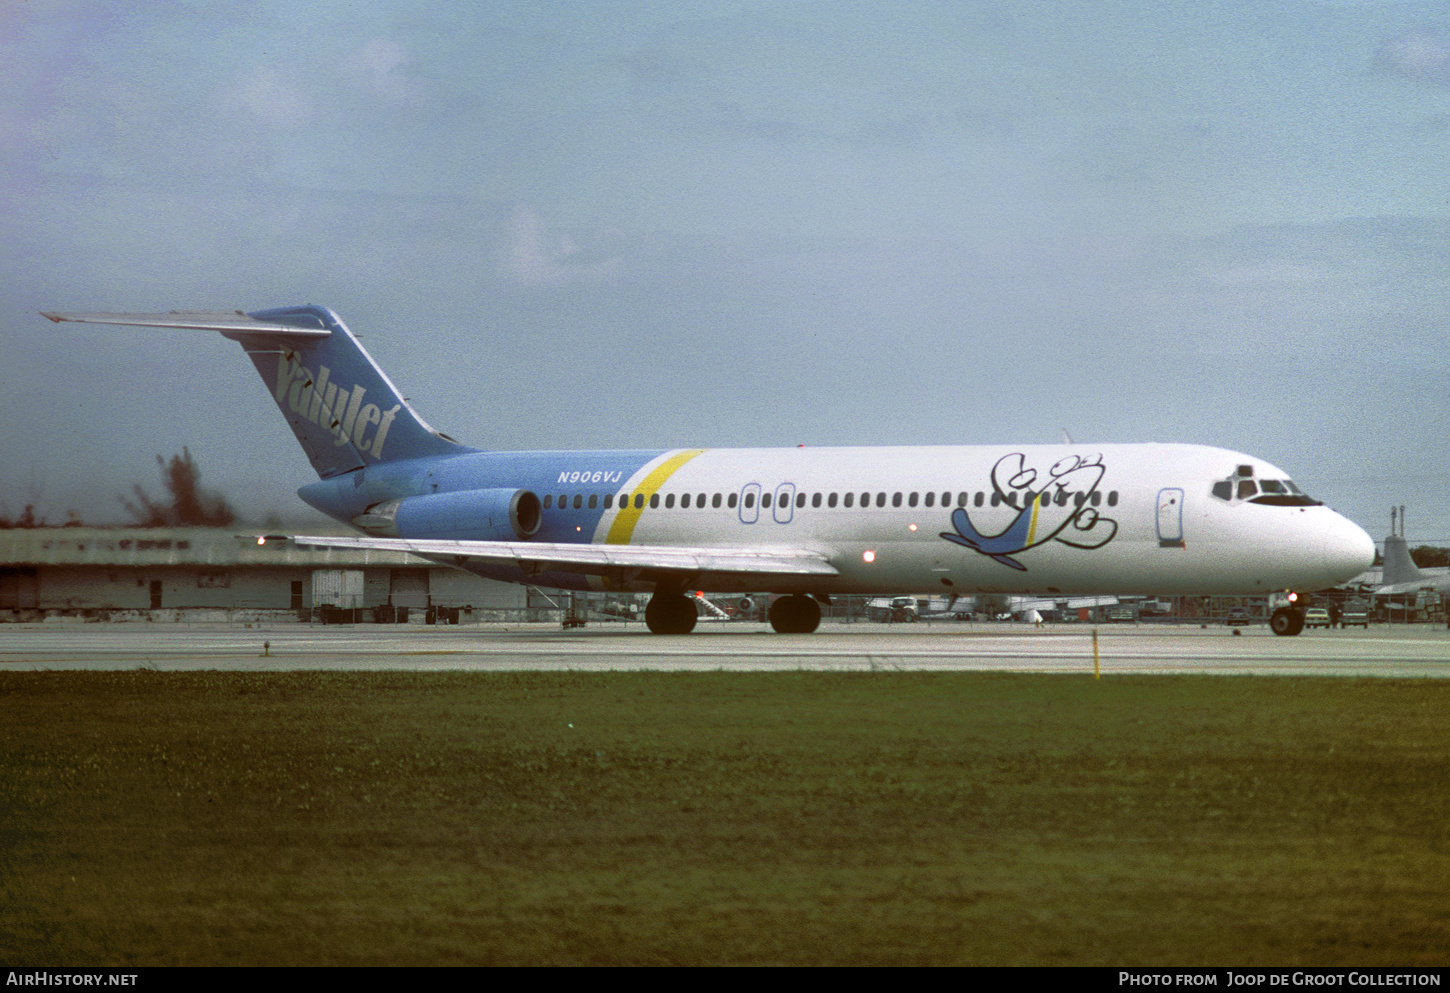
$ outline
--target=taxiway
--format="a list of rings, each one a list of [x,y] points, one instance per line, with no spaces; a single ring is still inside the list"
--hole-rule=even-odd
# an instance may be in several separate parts
[[[806,669],[813,670],[956,670],[1092,674],[1094,661],[1092,629],[1084,625],[1030,627],[1002,624],[952,624],[914,625],[826,624],[814,635],[778,635],[761,623],[702,624],[691,636],[652,636],[640,625],[599,624],[566,632],[551,624],[437,626],[401,625],[236,627],[223,625],[63,623],[0,627],[0,671],[110,669],[297,671],[302,670],[581,670],[650,670],[669,671]],[[1227,675],[1316,675],[1346,677],[1444,677],[1450,674],[1450,632],[1426,625],[1308,632],[1295,638],[1277,638],[1261,626],[1242,629],[1241,636],[1221,627],[1149,625],[1098,628],[1097,656],[1101,673],[1189,673]]]

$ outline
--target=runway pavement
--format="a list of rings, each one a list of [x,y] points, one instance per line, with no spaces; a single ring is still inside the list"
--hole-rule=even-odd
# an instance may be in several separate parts
[[[328,626],[297,624],[258,627],[173,623],[55,623],[0,626],[0,671],[111,669],[293,671],[302,670],[488,671],[493,670],[649,670],[674,671],[811,669],[844,671],[945,670],[1093,673],[1092,627],[1073,624],[1036,627],[1014,624],[826,624],[814,635],[777,635],[762,623],[702,623],[691,636],[653,636],[638,624],[600,623],[567,632],[548,624],[431,626],[417,625]],[[1148,673],[1426,677],[1450,676],[1450,631],[1424,625],[1307,632],[1298,637],[1277,638],[1261,625],[1235,633],[1222,627],[1144,625],[1099,627],[1098,651],[1101,674]]]

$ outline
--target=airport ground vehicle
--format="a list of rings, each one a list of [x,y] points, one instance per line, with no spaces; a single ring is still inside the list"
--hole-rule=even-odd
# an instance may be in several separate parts
[[[1306,609],[1304,617],[1304,626],[1308,628],[1319,627],[1330,628],[1332,625],[1329,612],[1326,608],[1313,607]]]
[[[1230,608],[1225,621],[1226,625],[1231,627],[1236,626],[1247,626],[1251,623],[1251,619],[1246,608],[1239,606]]]
[[[917,622],[920,618],[919,606],[916,598],[905,596],[890,598],[880,598],[871,600],[867,606],[867,617],[873,621],[888,623]]]
[[[1339,626],[1343,628],[1358,626],[1367,629],[1369,625],[1369,617],[1368,606],[1362,601],[1350,601],[1344,605],[1340,615]]]

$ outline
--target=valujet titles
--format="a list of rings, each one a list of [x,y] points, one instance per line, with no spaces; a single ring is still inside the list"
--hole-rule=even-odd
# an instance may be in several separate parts
[[[331,374],[328,367],[322,366],[317,376],[304,367],[293,352],[282,352],[279,357],[276,391],[276,402],[335,435],[338,447],[350,442],[362,453],[370,454],[376,459],[382,458],[383,447],[392,423],[401,408],[400,403],[384,413],[375,403],[362,404],[367,389],[328,381]],[[376,425],[376,431],[369,437],[368,427]]]

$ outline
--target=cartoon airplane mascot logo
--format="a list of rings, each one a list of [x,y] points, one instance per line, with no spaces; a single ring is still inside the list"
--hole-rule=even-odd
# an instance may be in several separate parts
[[[1096,549],[1108,543],[1116,535],[1117,522],[1100,514],[1095,505],[1101,502],[1098,486],[1105,471],[1101,455],[1088,457],[1072,456],[1057,461],[1044,476],[1027,465],[1025,456],[1019,453],[1002,457],[991,470],[995,502],[1021,508],[1014,520],[997,535],[984,535],[975,528],[965,507],[953,510],[950,520],[956,532],[941,532],[940,537],[986,556],[1021,572],[1027,568],[1012,556],[1052,540],[1083,549]]]

